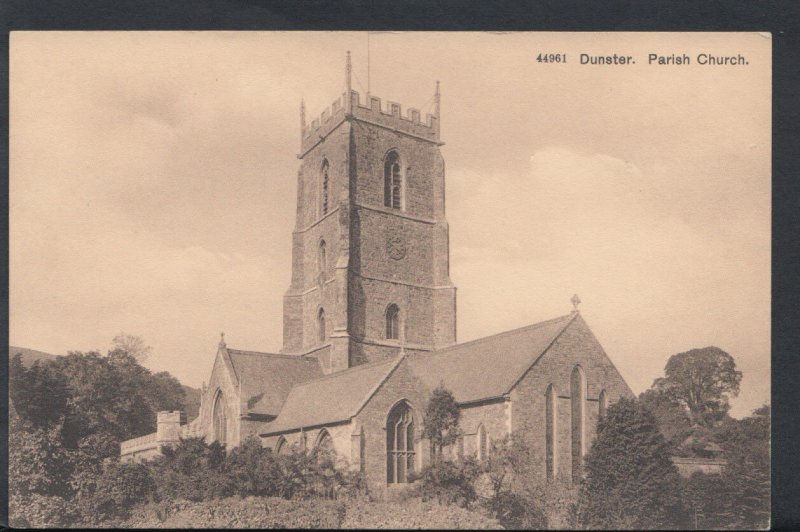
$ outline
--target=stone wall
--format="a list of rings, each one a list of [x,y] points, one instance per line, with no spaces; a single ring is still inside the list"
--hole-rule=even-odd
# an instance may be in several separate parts
[[[595,435],[599,411],[599,393],[605,389],[609,406],[622,397],[630,397],[634,395],[581,317],[577,316],[568,326],[550,348],[523,377],[511,393],[512,407],[512,431],[520,433],[532,445],[537,466],[544,479],[546,475],[545,393],[550,384],[554,386],[557,410],[555,453],[557,476],[565,480],[571,479],[572,474],[570,377],[575,367],[579,365],[583,371],[587,387],[584,394],[585,436],[584,450],[588,452]]]

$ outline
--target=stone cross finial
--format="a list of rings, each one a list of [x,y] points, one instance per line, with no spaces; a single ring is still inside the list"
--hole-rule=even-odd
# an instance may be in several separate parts
[[[581,301],[577,294],[574,294],[571,299],[571,303],[572,303],[574,308],[573,312],[578,312],[578,307],[581,302]]]
[[[224,337],[224,332],[222,332],[220,333],[221,337],[219,344],[220,349],[221,348],[225,348],[226,346],[225,340]]]

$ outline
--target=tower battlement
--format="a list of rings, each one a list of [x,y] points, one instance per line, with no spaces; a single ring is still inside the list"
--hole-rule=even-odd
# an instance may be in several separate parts
[[[383,106],[381,98],[369,95],[368,100],[362,103],[360,93],[351,89],[349,106],[346,98],[347,92],[343,93],[328,107],[319,116],[306,125],[304,115],[301,119],[301,156],[309,150],[338,126],[344,119],[355,119],[434,142],[439,143],[439,117],[435,114],[426,113],[425,122],[421,120],[420,110],[410,107],[404,117],[401,104],[389,100]]]

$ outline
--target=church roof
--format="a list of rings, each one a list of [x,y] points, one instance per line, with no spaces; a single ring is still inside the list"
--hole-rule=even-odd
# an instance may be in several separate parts
[[[356,415],[361,408],[395,368],[403,358],[402,355],[387,360],[362,365],[298,384],[290,392],[277,419],[265,427],[262,433],[269,434],[302,427],[308,427],[345,421]]]
[[[561,333],[575,319],[577,313],[558,318],[457,345],[436,352],[400,355],[384,361],[363,365],[297,384],[288,395],[277,419],[265,427],[261,434],[273,434],[289,430],[345,421],[355,416],[372,395],[405,357],[412,372],[431,390],[441,383],[452,392],[459,404],[500,397],[509,392]]]
[[[225,348],[235,380],[241,387],[240,397],[247,402],[247,413],[277,416],[292,387],[299,383],[319,377],[323,374],[315,358],[304,358],[299,356],[264,353]]]
[[[575,318],[578,313],[568,315],[446,348],[432,353],[416,353],[407,357],[412,372],[431,390],[443,382],[445,388],[452,392],[457,402],[465,403],[500,397],[510,392],[517,382]]]

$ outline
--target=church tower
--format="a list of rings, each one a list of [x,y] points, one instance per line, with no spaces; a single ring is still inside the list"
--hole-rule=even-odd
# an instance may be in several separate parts
[[[428,351],[452,345],[456,340],[456,289],[449,277],[448,225],[445,218],[444,162],[440,152],[440,95],[437,81],[433,112],[422,123],[419,110],[410,109],[404,117],[399,104],[391,102],[384,109],[379,98],[368,95],[364,103],[351,86],[351,63],[348,51],[346,67],[346,92],[318,117],[306,125],[305,108],[301,103],[301,139],[296,218],[293,241],[291,286],[284,296],[284,353],[318,357],[326,374],[392,356],[401,351]]]

